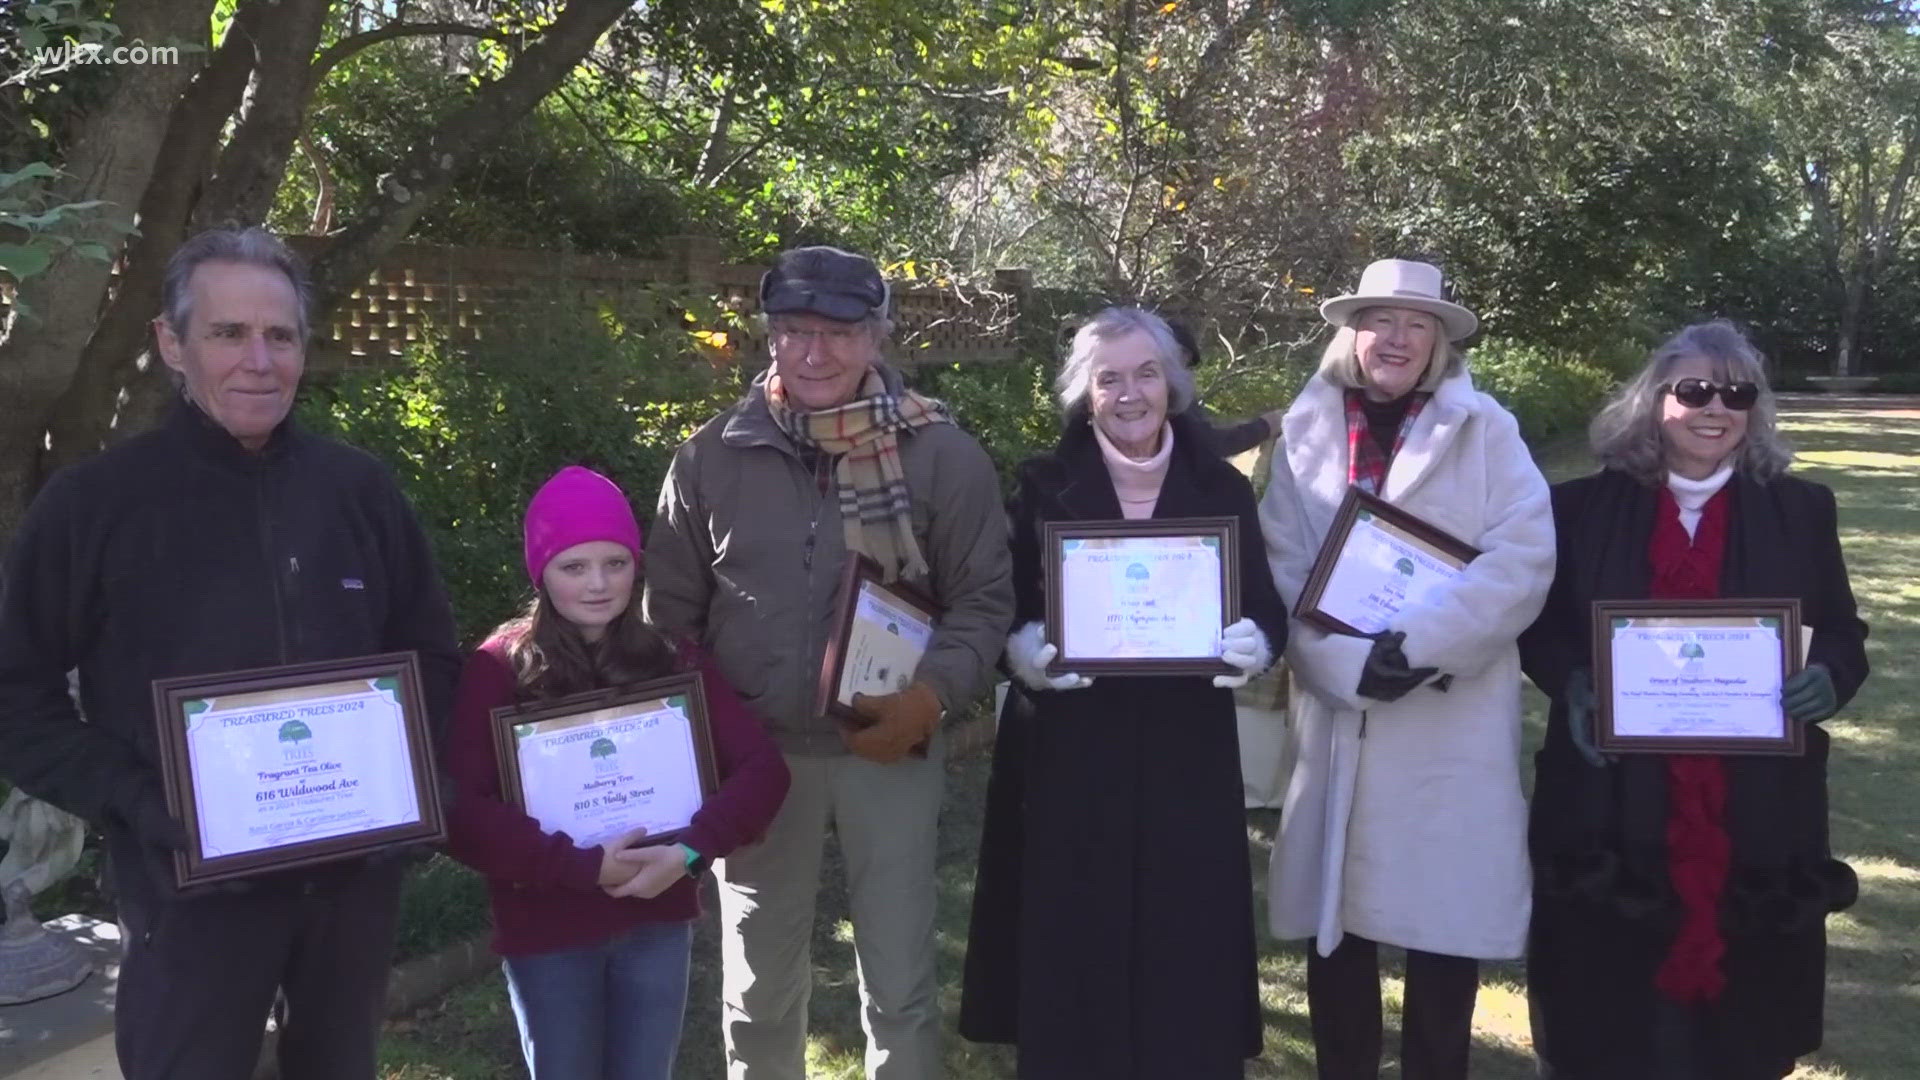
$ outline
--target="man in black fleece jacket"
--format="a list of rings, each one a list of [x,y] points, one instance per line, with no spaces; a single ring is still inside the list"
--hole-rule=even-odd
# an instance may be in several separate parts
[[[116,1006],[117,1051],[125,1077],[242,1080],[251,1075],[268,1012],[279,990],[288,1005],[278,1056],[288,1080],[371,1078],[404,860],[382,856],[267,874],[228,886],[175,889],[170,853],[185,837],[164,803],[151,687],[154,680],[397,651],[417,652],[430,719],[438,738],[459,669],[452,617],[424,535],[396,483],[372,456],[302,430],[287,418],[305,361],[307,281],[295,256],[262,230],[206,232],[183,245],[168,268],[158,335],[161,354],[184,391],[165,424],[54,476],[36,498],[12,546],[0,608],[0,774],[26,791],[95,823],[105,835],[126,943]],[[83,720],[68,697],[67,671],[78,667]]]

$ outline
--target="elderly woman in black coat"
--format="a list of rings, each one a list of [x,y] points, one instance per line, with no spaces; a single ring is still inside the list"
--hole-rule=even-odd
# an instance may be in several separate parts
[[[1023,690],[1010,696],[997,741],[966,967],[960,1031],[974,1041],[1015,1042],[1023,1080],[1220,1080],[1237,1077],[1261,1045],[1252,898],[1232,689],[1269,666],[1285,640],[1286,616],[1263,554],[1253,492],[1246,478],[1203,447],[1185,408],[1193,400],[1190,375],[1163,320],[1136,308],[1106,309],[1080,329],[1057,383],[1068,420],[1056,450],[1022,465],[1012,519],[1017,628],[1007,643],[1007,660]],[[1046,522],[1186,517],[1231,516],[1238,520],[1242,619],[1222,630],[1220,656],[1240,673],[1217,676],[1049,676],[1044,669],[1057,653],[1045,639],[1041,535]]]
[[[1593,423],[1593,445],[1603,471],[1552,489],[1559,559],[1547,606],[1521,642],[1524,670],[1552,699],[1546,742],[1538,757],[1529,842],[1536,875],[1527,974],[1537,1054],[1556,1080],[1778,1080],[1821,1041],[1826,917],[1855,900],[1856,877],[1829,849],[1826,786],[1829,737],[1817,726],[1850,700],[1868,674],[1864,639],[1838,538],[1835,499],[1830,489],[1785,473],[1791,456],[1775,438],[1773,401],[1757,352],[1730,323],[1689,326],[1661,346]],[[1796,598],[1812,635],[1805,670],[1785,681],[1781,705],[1791,722],[1806,725],[1803,756],[1601,755],[1594,747],[1591,610],[1597,599]]]

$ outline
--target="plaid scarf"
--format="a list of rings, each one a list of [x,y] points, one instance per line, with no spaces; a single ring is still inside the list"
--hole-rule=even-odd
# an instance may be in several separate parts
[[[1413,395],[1394,441],[1391,453],[1384,453],[1376,440],[1372,438],[1369,423],[1363,404],[1363,391],[1351,389],[1345,393],[1345,407],[1350,458],[1349,483],[1372,495],[1378,495],[1384,486],[1391,460],[1398,452],[1431,395],[1426,393],[1417,393]]]
[[[884,579],[924,576],[929,570],[912,532],[910,496],[899,451],[899,432],[938,423],[953,422],[945,404],[908,390],[898,398],[889,391],[879,370],[868,370],[856,400],[832,409],[804,411],[790,407],[777,371],[766,382],[766,401],[775,424],[797,444],[837,458],[835,477],[847,548],[868,555],[881,565]]]

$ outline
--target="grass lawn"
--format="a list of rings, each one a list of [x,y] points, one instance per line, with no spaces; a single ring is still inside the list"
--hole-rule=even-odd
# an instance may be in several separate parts
[[[1795,1073],[1796,1080],[1890,1080],[1920,1075],[1920,799],[1914,797],[1920,755],[1920,650],[1920,408],[1873,413],[1795,410],[1785,418],[1787,432],[1800,451],[1799,474],[1836,488],[1853,584],[1873,633],[1868,646],[1875,673],[1851,708],[1827,725],[1833,737],[1832,818],[1835,848],[1861,873],[1860,904],[1829,922],[1831,938],[1826,1048]],[[387,1080],[502,1080],[524,1077],[503,984],[496,974],[458,991],[415,1017],[390,1025],[383,1055]],[[839,862],[830,852],[815,928],[813,1016],[809,1076],[860,1077],[861,1034],[847,906]],[[987,760],[977,755],[952,763],[942,831],[940,961],[949,1025],[956,1008]],[[1266,1053],[1248,1068],[1250,1078],[1311,1077],[1312,1063],[1301,948],[1267,943],[1259,962],[1267,1033]],[[1475,1017],[1475,1080],[1519,1080],[1533,1076],[1519,964],[1487,965]],[[710,918],[696,937],[694,980],[679,1075],[696,1080],[723,1077],[718,1026],[718,949]],[[949,1035],[947,1069],[958,1080],[1012,1077],[1012,1057],[1002,1048],[974,1046]],[[1250,812],[1248,834],[1258,888],[1264,885],[1267,849],[1278,815]],[[1542,455],[1542,467],[1556,480],[1588,470],[1579,448],[1559,447]],[[1530,690],[1529,748],[1538,741],[1540,698]],[[1397,1022],[1397,969],[1387,985],[1389,1027]],[[1388,1032],[1390,1057],[1398,1031]]]

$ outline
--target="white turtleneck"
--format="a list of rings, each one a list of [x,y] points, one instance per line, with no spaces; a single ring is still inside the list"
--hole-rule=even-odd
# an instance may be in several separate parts
[[[1680,520],[1690,539],[1694,536],[1705,505],[1729,480],[1732,472],[1732,465],[1723,465],[1718,471],[1703,479],[1690,479],[1670,471],[1667,484],[1678,506]]]
[[[1169,465],[1173,442],[1173,433],[1170,423],[1163,426],[1158,451],[1146,460],[1135,460],[1117,449],[1095,423],[1093,428],[1124,517],[1130,520],[1151,518]]]

